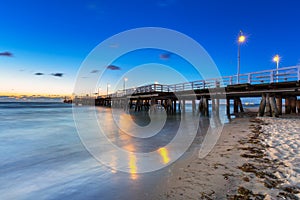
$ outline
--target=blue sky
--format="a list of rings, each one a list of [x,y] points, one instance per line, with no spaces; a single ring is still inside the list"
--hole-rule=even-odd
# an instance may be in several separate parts
[[[222,75],[231,75],[236,74],[237,58],[237,44],[236,39],[240,28],[247,35],[247,42],[241,48],[241,73],[275,68],[275,64],[272,60],[273,55],[278,54],[282,57],[280,67],[297,65],[300,61],[300,38],[299,13],[300,1],[294,0],[246,0],[242,1],[232,0],[100,0],[46,0],[42,1],[28,0],[12,0],[8,1],[0,0],[0,28],[0,52],[11,52],[13,57],[0,56],[0,68],[1,72],[0,85],[0,93],[41,94],[71,94],[78,69],[85,58],[93,48],[109,37],[125,30],[142,27],[160,27],[172,29],[183,33],[200,43],[207,51],[215,62]],[[52,75],[56,73],[63,73],[62,77]],[[36,73],[43,73],[39,76],[33,74]],[[169,64],[164,59],[163,64]],[[119,63],[121,69],[123,63]],[[127,83],[130,87],[130,79]],[[115,77],[120,72],[116,72]]]

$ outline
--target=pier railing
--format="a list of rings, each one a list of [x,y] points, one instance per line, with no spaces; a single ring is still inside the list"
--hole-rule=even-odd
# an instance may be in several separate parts
[[[195,81],[169,85],[154,84],[132,88],[127,89],[124,91],[120,91],[109,95],[109,97],[121,97],[130,94],[136,93],[141,94],[141,93],[158,92],[178,92],[195,90],[210,89],[220,87],[225,87],[229,85],[244,84],[248,83],[253,85],[258,84],[264,84],[281,82],[300,81],[300,65],[296,66],[288,67],[276,69],[240,74],[238,80],[237,75],[230,76],[226,76],[219,78],[203,80],[199,80]]]

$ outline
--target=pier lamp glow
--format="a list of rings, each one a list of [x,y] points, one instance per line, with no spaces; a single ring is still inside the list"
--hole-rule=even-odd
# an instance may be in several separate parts
[[[240,35],[238,39],[238,42],[241,43],[245,42],[246,38],[244,35]]]
[[[238,59],[237,74],[237,84],[239,84],[240,80],[239,82],[240,70],[240,45],[246,41],[246,37],[241,30],[240,30],[238,38]]]
[[[278,73],[279,65],[280,57],[277,53],[273,58],[273,60],[276,64],[276,77],[278,83]]]

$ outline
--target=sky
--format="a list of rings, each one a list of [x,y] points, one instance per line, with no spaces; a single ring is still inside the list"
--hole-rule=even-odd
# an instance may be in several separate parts
[[[76,0],[45,0],[41,1],[31,0],[0,0],[0,95],[69,95],[73,93],[79,70],[86,58],[97,45],[114,35],[127,30],[144,27],[158,27],[170,29],[183,33],[199,43],[207,52],[215,63],[222,76],[237,74],[237,39],[240,29],[246,36],[246,43],[241,46],[241,73],[272,69],[277,68],[271,58],[277,54],[281,55],[280,67],[294,66],[300,63],[300,36],[299,15],[300,0],[246,0],[242,1],[232,0]],[[190,64],[170,52],[156,50],[150,51],[146,49],[129,55],[127,60],[122,57],[113,63],[117,68],[108,68],[104,80],[97,87],[105,94],[108,84],[114,86],[109,89],[115,91],[121,88],[125,70],[130,71],[130,67],[143,64],[145,69],[150,68],[149,62],[156,64],[158,71],[160,66],[180,68]],[[129,77],[126,83],[126,87],[134,87],[143,84]],[[89,74],[97,76],[97,65]],[[161,70],[161,76],[166,77],[168,73],[167,70]],[[118,44],[112,44],[111,49],[118,49]],[[144,83],[158,80],[155,76]],[[183,70],[188,74],[193,74],[193,70]],[[150,72],[141,75],[145,77],[150,76]],[[184,80],[176,77],[173,82]],[[79,78],[88,80],[89,76]],[[92,88],[90,92],[95,92],[96,88]],[[197,77],[190,76],[190,81]],[[151,59],[142,59],[152,57]]]

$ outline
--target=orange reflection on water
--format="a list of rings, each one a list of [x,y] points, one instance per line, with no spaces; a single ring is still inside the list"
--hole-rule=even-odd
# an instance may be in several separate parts
[[[138,178],[137,171],[136,160],[136,156],[134,154],[130,153],[129,154],[129,163],[130,175],[132,176],[130,176],[132,180],[134,180]]]
[[[157,151],[161,156],[164,164],[167,164],[170,160],[168,153],[168,150],[166,148],[162,147],[161,149],[160,147]]]

